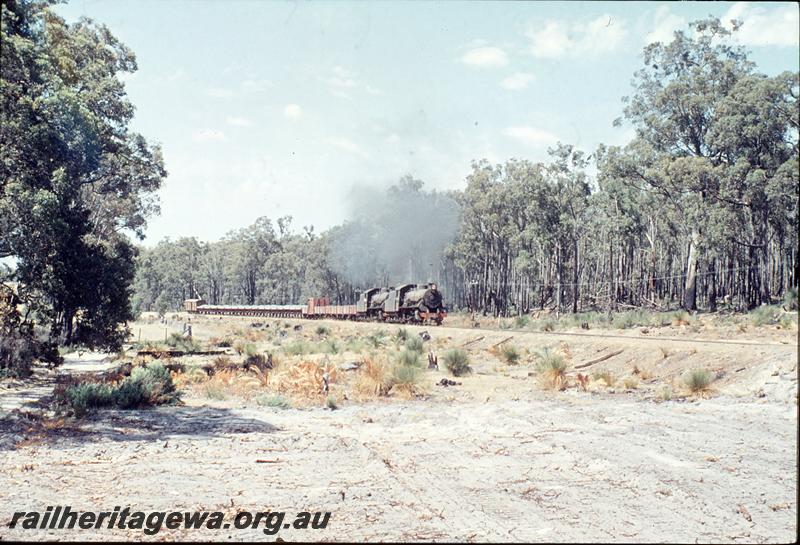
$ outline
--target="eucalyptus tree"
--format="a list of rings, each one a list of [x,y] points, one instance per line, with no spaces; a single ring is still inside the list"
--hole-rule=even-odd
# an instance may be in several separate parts
[[[132,316],[129,301],[135,251],[123,232],[127,230],[141,235],[147,218],[158,209],[155,194],[166,174],[159,149],[128,129],[134,112],[118,74],[137,70],[135,55],[104,26],[84,18],[71,26],[51,11],[47,2],[21,1],[3,2],[0,11],[2,26],[0,108],[0,257],[10,257],[17,263],[13,277],[18,283],[18,293],[36,324],[49,328],[49,337],[65,343],[80,342],[98,346],[118,347],[125,330],[119,326]]]

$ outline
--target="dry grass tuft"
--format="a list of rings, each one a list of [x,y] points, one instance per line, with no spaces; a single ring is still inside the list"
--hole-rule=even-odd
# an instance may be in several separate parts
[[[389,367],[385,359],[380,359],[373,357],[365,357],[361,366],[361,370],[358,379],[355,384],[354,388],[360,398],[367,399],[387,395],[392,385],[389,371]]]
[[[540,383],[544,388],[563,390],[566,386],[566,372],[567,364],[562,355],[552,352],[548,349],[545,349],[538,354],[539,360],[536,365],[536,370],[539,376]]]
[[[687,388],[693,393],[697,393],[706,390],[714,378],[709,371],[705,369],[695,369],[687,372],[682,376],[682,379]]]

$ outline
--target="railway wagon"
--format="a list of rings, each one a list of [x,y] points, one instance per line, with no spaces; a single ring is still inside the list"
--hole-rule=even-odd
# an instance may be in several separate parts
[[[385,322],[441,324],[447,314],[443,302],[442,297],[435,284],[405,284],[395,287],[372,288],[363,292],[355,305],[332,305],[327,297],[309,298],[305,305],[208,305],[200,298],[185,300],[184,305],[186,311],[193,314],[239,316],[261,316],[283,318],[330,319],[351,320],[372,320]]]

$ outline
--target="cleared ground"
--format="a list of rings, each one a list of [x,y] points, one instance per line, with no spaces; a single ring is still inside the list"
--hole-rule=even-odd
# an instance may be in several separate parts
[[[327,530],[285,531],[267,537],[259,530],[165,531],[151,538],[136,531],[73,532],[8,530],[9,512],[0,513],[1,539],[195,539],[378,540],[696,542],[789,542],[797,539],[797,332],[771,331],[736,344],[702,342],[726,339],[706,333],[706,339],[694,339],[685,328],[663,328],[657,340],[627,331],[589,332],[593,337],[545,333],[411,327],[414,333],[426,328],[439,348],[467,345],[475,372],[448,388],[435,385],[446,373],[426,370],[424,397],[408,400],[391,397],[369,402],[344,401],[338,411],[325,410],[321,401],[286,410],[258,406],[252,398],[207,399],[198,389],[187,389],[184,406],[135,411],[101,411],[82,421],[68,421],[51,430],[6,428],[0,452],[5,470],[0,476],[0,501],[16,510],[41,509],[47,505],[70,504],[75,509],[109,510],[118,504],[144,510],[241,510],[332,511]],[[614,388],[592,380],[586,392],[574,385],[563,391],[544,391],[532,375],[533,359],[527,352],[547,347],[568,357],[570,377],[578,366],[606,354],[621,352],[584,370],[604,368],[621,380]],[[681,397],[680,373],[695,367],[711,368],[718,377],[706,395]],[[208,339],[238,328],[249,331],[251,320],[194,320],[195,337]],[[508,337],[526,355],[518,366],[502,364],[491,348]],[[16,401],[5,394],[25,388],[6,386],[3,408],[25,405],[47,388],[49,374],[42,372],[40,384]],[[339,338],[376,331],[376,324],[327,323]],[[287,327],[286,339],[314,336],[309,322],[271,321],[271,328],[303,324],[301,332]],[[134,324],[134,336],[141,326],[143,338],[164,338],[164,324]],[[345,352],[323,355],[338,365],[357,357]],[[618,384],[638,368],[638,386],[626,389]],[[658,392],[667,384],[676,390],[672,401],[662,401]],[[348,376],[345,371],[331,391],[345,390]],[[87,354],[86,365],[98,366]],[[167,331],[182,329],[176,321]]]

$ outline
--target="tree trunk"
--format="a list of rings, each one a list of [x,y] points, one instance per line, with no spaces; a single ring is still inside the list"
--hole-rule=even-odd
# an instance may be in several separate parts
[[[688,255],[683,303],[683,308],[687,310],[697,310],[696,300],[697,280],[697,266],[699,254],[699,247],[701,236],[699,229],[693,227],[691,235]]]

